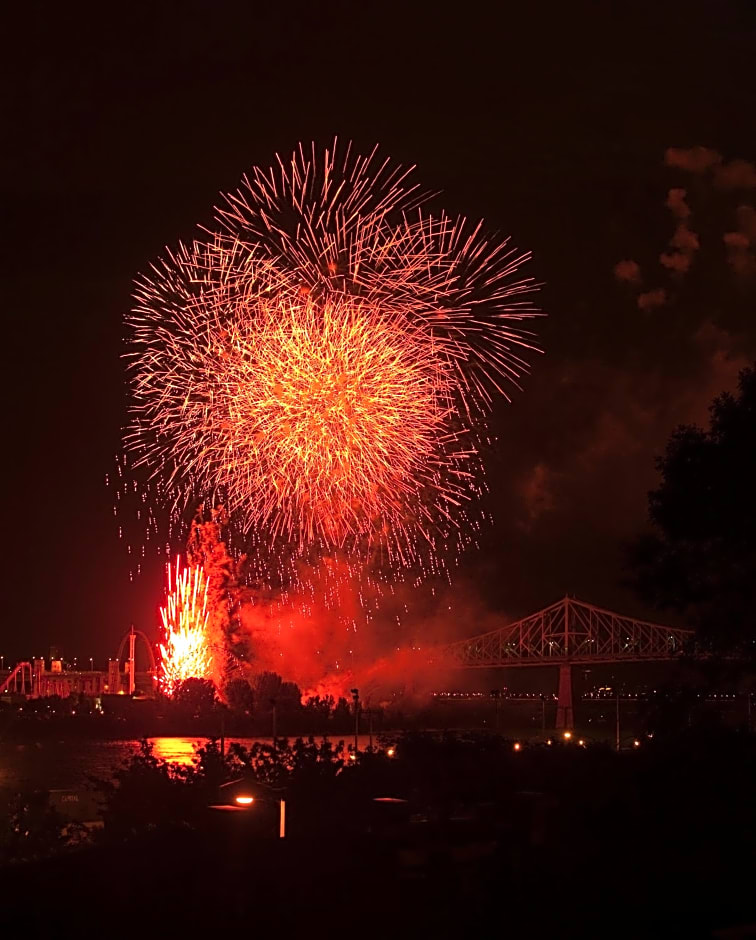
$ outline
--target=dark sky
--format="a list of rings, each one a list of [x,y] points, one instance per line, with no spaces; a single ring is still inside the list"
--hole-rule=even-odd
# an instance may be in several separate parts
[[[714,147],[724,161],[756,159],[754,122],[756,17],[750,0],[535,3],[340,2],[98,4],[23,3],[5,25],[2,168],[5,401],[4,593],[0,654],[33,655],[58,642],[69,656],[110,655],[131,621],[152,632],[160,570],[131,586],[104,476],[112,469],[125,412],[121,334],[132,278],[163,250],[210,220],[218,192],[234,187],[243,171],[312,138],[324,144],[335,134],[418,166],[418,177],[449,210],[482,217],[536,255],[532,272],[546,283],[541,338],[545,350],[520,396],[494,416],[500,447],[490,469],[491,507],[497,521],[479,554],[464,559],[464,581],[492,609],[519,616],[567,592],[630,612],[643,612],[622,581],[622,544],[644,525],[646,491],[654,482],[653,459],[677,422],[706,419],[706,405],[754,355],[756,336],[753,287],[723,252],[722,233],[734,229],[736,208],[756,202],[756,186],[718,184],[715,172],[697,173],[663,165],[666,148]],[[689,274],[675,278],[657,263],[677,224],[665,203],[669,187],[685,187],[699,244]],[[644,287],[619,283],[612,269],[623,258],[642,264]],[[637,294],[662,286],[665,303],[640,310]]]

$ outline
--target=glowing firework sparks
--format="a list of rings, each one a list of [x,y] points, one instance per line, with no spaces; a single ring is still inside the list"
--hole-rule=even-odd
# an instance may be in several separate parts
[[[209,679],[212,673],[212,658],[207,635],[208,610],[207,605],[208,580],[200,567],[183,567],[178,557],[174,568],[167,566],[168,580],[166,603],[160,610],[163,628],[163,642],[159,645],[160,657],[159,681],[162,689],[167,695],[173,695],[182,681],[191,678]]]
[[[306,153],[301,147],[289,161],[267,171],[256,169],[218,213],[220,229],[204,242],[178,248],[138,285],[130,326],[134,409],[126,447],[154,474],[179,511],[196,498],[226,505],[237,527],[273,553],[308,555],[341,551],[356,561],[381,553],[394,571],[418,564],[435,571],[444,552],[456,553],[469,537],[469,513],[482,485],[477,442],[491,399],[524,371],[523,353],[534,346],[522,322],[538,314],[529,299],[534,283],[516,272],[525,259],[505,242],[487,243],[478,226],[421,211],[424,198],[408,180],[409,171],[349,151],[337,161],[336,150]]]

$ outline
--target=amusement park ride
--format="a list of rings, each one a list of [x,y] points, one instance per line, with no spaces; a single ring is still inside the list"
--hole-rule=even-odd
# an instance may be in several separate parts
[[[52,658],[48,670],[45,659],[41,658],[20,662],[4,677],[0,677],[0,695],[15,695],[27,698],[43,698],[53,696],[67,697],[73,693],[96,697],[105,694],[130,694],[154,691],[157,672],[152,646],[146,634],[133,628],[123,637],[116,658],[109,660],[107,671],[95,670],[65,669],[61,659]],[[138,672],[136,668],[136,639],[141,639],[150,665],[148,671]],[[128,659],[122,659],[128,643]]]

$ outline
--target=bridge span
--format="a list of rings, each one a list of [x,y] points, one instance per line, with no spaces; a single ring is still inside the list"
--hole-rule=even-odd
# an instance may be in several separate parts
[[[570,728],[574,722],[572,691],[572,666],[593,663],[654,662],[675,660],[692,648],[694,633],[690,630],[669,627],[633,618],[566,596],[559,601],[531,615],[492,631],[448,644],[442,648],[443,659],[452,667],[467,669],[555,665],[559,667],[558,703],[556,728]]]

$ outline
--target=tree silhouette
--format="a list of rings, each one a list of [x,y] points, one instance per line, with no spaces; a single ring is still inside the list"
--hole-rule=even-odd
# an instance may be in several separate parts
[[[709,430],[683,425],[671,435],[664,454],[657,462],[661,477],[661,486],[649,493],[649,513],[655,532],[639,540],[631,550],[631,562],[635,572],[635,583],[643,596],[658,606],[680,610],[698,628],[700,640],[714,650],[734,652],[753,657],[756,650],[756,365],[740,373],[738,395],[722,394],[712,404]]]
[[[254,694],[248,681],[240,678],[236,678],[229,681],[226,685],[224,690],[227,703],[232,712],[249,715],[252,713],[254,706]]]

